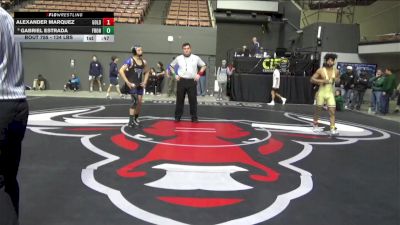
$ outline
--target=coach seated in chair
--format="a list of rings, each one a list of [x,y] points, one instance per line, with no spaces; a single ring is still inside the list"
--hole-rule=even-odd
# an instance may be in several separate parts
[[[74,74],[72,74],[70,79],[68,81],[64,86],[64,91],[67,91],[69,89],[74,91],[74,92],[78,90],[80,86],[80,81],[79,77],[78,77]]]

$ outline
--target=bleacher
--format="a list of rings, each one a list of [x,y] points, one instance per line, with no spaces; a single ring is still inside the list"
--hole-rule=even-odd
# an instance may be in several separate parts
[[[4,9],[8,9],[12,7],[15,3],[15,1],[13,0],[0,0],[0,3],[1,7],[6,8]]]
[[[11,5],[13,1],[11,0],[1,0],[0,3],[1,4],[3,5],[4,3],[4,5],[7,4]]]
[[[35,0],[18,9],[17,11],[32,12],[44,12],[48,11],[57,12],[80,12],[87,11],[110,12],[114,12],[114,15],[116,22],[138,24],[143,22],[143,19],[148,9],[150,4],[150,0],[67,0],[63,1],[43,0]]]
[[[200,26],[207,27],[211,26],[211,21],[209,11],[208,0],[172,0],[170,6],[165,23],[167,25],[190,26]]]

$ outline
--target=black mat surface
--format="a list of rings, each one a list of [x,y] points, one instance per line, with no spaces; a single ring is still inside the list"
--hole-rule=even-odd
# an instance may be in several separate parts
[[[25,225],[94,224],[98,225],[121,224],[277,224],[320,225],[388,225],[399,224],[399,124],[355,112],[339,112],[337,116],[340,136],[336,137],[312,133],[309,122],[313,112],[312,105],[290,105],[270,107],[255,103],[199,103],[199,123],[193,124],[185,120],[177,124],[172,121],[175,106],[169,102],[146,102],[143,108],[141,128],[130,129],[124,126],[128,105],[128,100],[80,99],[46,97],[30,99],[30,128],[26,133],[19,176],[21,191],[20,224]],[[185,118],[189,118],[187,105],[185,111]],[[0,203],[4,208],[6,204],[0,197]]]

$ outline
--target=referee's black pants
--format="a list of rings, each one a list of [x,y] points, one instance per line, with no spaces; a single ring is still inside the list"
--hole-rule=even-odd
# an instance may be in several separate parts
[[[194,79],[190,79],[180,78],[180,79],[177,83],[176,103],[175,116],[176,119],[180,119],[183,114],[183,111],[186,92],[188,96],[190,107],[190,112],[192,120],[195,119],[197,120],[197,83]]]
[[[24,137],[28,119],[29,109],[28,103],[24,98],[19,100],[0,100],[0,171],[0,175],[4,180],[5,192],[9,194],[10,197],[16,212],[18,215],[19,209],[19,186],[17,180],[17,176],[21,154],[21,143]]]

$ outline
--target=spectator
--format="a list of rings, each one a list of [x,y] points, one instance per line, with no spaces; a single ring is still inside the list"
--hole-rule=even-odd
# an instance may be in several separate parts
[[[267,103],[267,105],[275,105],[275,97],[277,97],[281,99],[282,101],[282,105],[286,105],[285,104],[287,100],[287,99],[282,96],[279,94],[280,80],[280,65],[276,64],[278,65],[275,65],[275,69],[273,73],[273,83],[271,93],[271,97],[272,99],[270,103]]]
[[[146,87],[146,94],[156,95],[157,83],[157,78],[158,80],[157,74],[155,70],[156,69],[152,67],[150,70],[148,81]]]
[[[217,101],[219,100],[223,100],[223,96],[224,96],[226,92],[226,88],[228,76],[227,62],[226,60],[222,60],[222,65],[219,67],[218,67],[216,75],[218,84],[218,90]]]
[[[397,86],[396,91],[397,98],[396,109],[395,108],[394,113],[399,113],[400,109],[400,82]]]
[[[107,98],[111,99],[110,94],[111,89],[114,85],[116,89],[116,90],[120,97],[121,98],[123,97],[122,92],[121,94],[118,80],[118,68],[117,63],[119,59],[118,57],[114,56],[112,56],[111,59],[112,60],[110,64],[109,77],[110,82],[109,86],[107,90],[106,98]]]
[[[93,86],[94,80],[96,80],[99,88],[99,91],[102,92],[102,85],[101,78],[103,73],[103,69],[101,63],[99,62],[98,61],[96,56],[94,55],[90,64],[89,70],[89,74],[90,92],[94,91],[93,90]]]
[[[248,47],[244,45],[239,53],[239,56],[245,57],[249,57],[250,56],[250,52],[248,48],[246,48]]]
[[[176,81],[175,77],[177,73],[179,68],[179,64],[176,64],[172,71],[171,72],[170,63],[167,67],[166,71],[166,75],[168,79],[168,87],[167,96],[170,97],[174,93],[175,96],[176,94]],[[175,57],[173,57],[173,62],[175,59]]]
[[[203,72],[199,72],[200,78],[197,82],[197,95],[200,96],[200,95],[204,97],[206,94],[206,71],[204,70]],[[200,66],[199,68],[201,68]]]
[[[343,98],[341,94],[341,92],[338,88],[335,92],[335,97],[336,107],[336,111],[343,111],[344,109],[344,102]]]
[[[255,56],[260,53],[260,46],[259,42],[258,42],[256,37],[253,37],[252,40],[252,45],[250,50],[250,54],[251,56]]]
[[[312,84],[312,93],[314,94],[312,94],[314,97],[313,105],[316,105],[317,100],[318,96],[319,85]]]
[[[64,91],[67,91],[69,89],[74,91],[75,93],[79,88],[80,84],[80,80],[79,77],[78,77],[73,73],[71,76],[71,77],[68,81],[64,86]]]
[[[156,72],[157,80],[156,85],[157,89],[156,92],[157,90],[157,95],[160,95],[162,92],[162,82],[164,79],[164,77],[166,73],[162,62],[158,62],[157,64],[157,68]]]
[[[368,87],[368,75],[365,71],[361,71],[360,75],[356,78],[355,82],[354,93],[354,99],[353,97],[354,102],[355,108],[356,110],[360,110],[361,105],[363,102],[363,98],[366,91]]]
[[[340,86],[341,88],[343,92],[344,90],[345,109],[349,109],[347,108],[353,109],[354,107],[353,103],[354,105],[353,99],[354,95],[355,77],[352,66],[347,66],[347,70],[345,74],[343,74],[340,78]]]
[[[233,63],[229,63],[231,64],[228,64],[227,69],[227,75],[228,75],[227,79],[228,77],[227,82],[227,96],[230,96],[231,84],[232,75],[235,70],[235,66],[234,68]]]
[[[381,104],[381,108],[380,112],[385,115],[386,114],[389,112],[389,103],[391,95],[393,94],[396,88],[396,78],[394,74],[392,74],[392,70],[390,68],[386,68],[385,73],[384,79],[382,87],[383,93],[382,91]]]
[[[369,82],[371,83],[372,89],[371,102],[371,106],[369,112],[372,113],[377,113],[380,111],[381,105],[381,99],[383,87],[384,77],[381,69],[378,69],[376,73],[375,77],[370,78]]]
[[[43,74],[39,74],[37,78],[35,80],[34,78],[33,85],[33,90],[45,90],[46,86],[45,83],[46,85],[46,79],[41,75]]]

